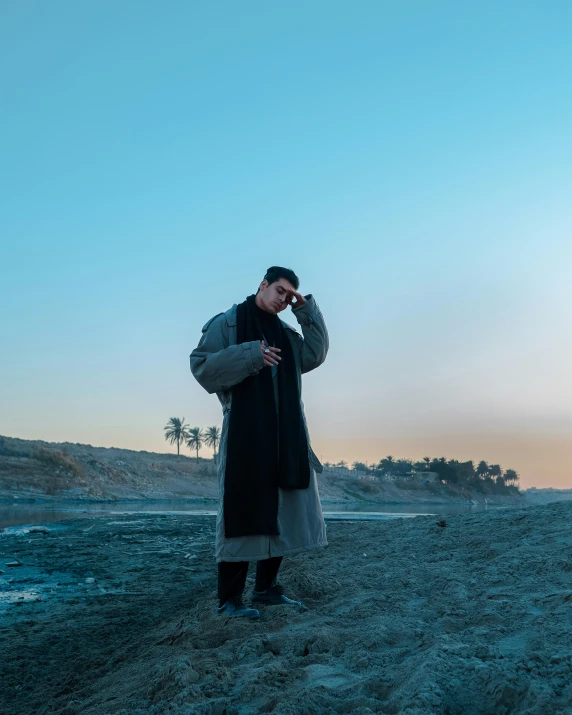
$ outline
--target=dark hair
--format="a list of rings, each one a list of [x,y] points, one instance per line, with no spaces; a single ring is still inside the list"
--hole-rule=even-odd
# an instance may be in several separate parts
[[[264,279],[270,284],[271,284],[283,278],[289,281],[296,291],[299,287],[299,278],[291,269],[278,266],[273,266],[267,269]]]

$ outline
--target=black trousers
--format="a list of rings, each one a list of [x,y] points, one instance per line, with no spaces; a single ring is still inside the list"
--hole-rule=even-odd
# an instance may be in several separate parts
[[[229,600],[234,601],[240,600],[245,588],[249,562],[218,562],[218,591],[219,605],[221,606]],[[270,587],[275,582],[283,557],[274,557],[257,562],[255,587],[255,591],[263,591]]]

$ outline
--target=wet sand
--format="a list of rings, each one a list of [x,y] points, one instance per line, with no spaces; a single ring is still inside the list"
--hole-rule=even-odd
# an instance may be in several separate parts
[[[0,714],[132,715],[193,714],[316,713],[501,714],[572,714],[572,502],[546,506],[449,516],[441,527],[434,516],[385,521],[328,523],[329,547],[287,559],[280,574],[288,594],[305,601],[302,612],[286,607],[262,607],[260,621],[247,622],[221,618],[216,613],[216,572],[213,556],[214,520],[191,515],[86,517],[48,525],[48,534],[19,527],[0,532]]]

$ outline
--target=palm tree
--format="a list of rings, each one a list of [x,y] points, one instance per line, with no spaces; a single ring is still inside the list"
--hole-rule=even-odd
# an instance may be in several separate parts
[[[424,462],[426,466],[425,467],[426,470],[430,470],[430,466],[431,462],[432,461],[430,457],[423,457],[422,461]]]
[[[171,417],[164,428],[165,434],[165,439],[172,444],[177,444],[177,454],[180,455],[180,444],[189,438],[188,426],[184,421],[184,416],[182,419]]]
[[[519,476],[517,472],[515,470],[511,469],[507,469],[505,473],[504,478],[506,483],[510,482],[513,486],[514,485],[519,481]]]
[[[502,477],[503,473],[503,471],[499,464],[491,464],[488,471],[489,475],[490,476],[494,478]]]
[[[480,478],[484,478],[488,475],[489,467],[486,461],[482,460],[483,461],[480,461],[477,467],[477,474]]]
[[[206,429],[205,438],[205,444],[209,447],[213,448],[214,456],[215,464],[217,459],[217,446],[220,441],[221,434],[220,430],[217,426],[213,426]]]
[[[379,466],[383,472],[391,473],[391,472],[395,465],[395,461],[393,456],[389,455],[387,457],[381,460]]]
[[[394,466],[395,473],[402,476],[406,474],[411,471],[412,471],[413,467],[412,461],[408,459],[398,459]]]
[[[198,455],[199,451],[202,447],[205,440],[205,435],[199,427],[195,427],[189,429],[187,438],[186,443],[189,448],[196,450],[197,462],[200,460]]]
[[[345,460],[340,460],[337,464],[336,466],[343,469],[347,468],[348,464]]]

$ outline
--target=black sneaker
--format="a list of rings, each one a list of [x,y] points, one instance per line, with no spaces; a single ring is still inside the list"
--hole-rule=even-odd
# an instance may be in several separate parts
[[[224,615],[230,617],[241,617],[251,619],[256,619],[260,617],[260,612],[256,609],[245,606],[242,600],[230,600],[216,610],[219,615]]]
[[[279,584],[274,584],[264,591],[258,591],[254,590],[251,602],[256,603],[260,603],[268,605],[290,605],[299,607],[303,606],[301,602],[289,598],[285,596],[283,587]]]

